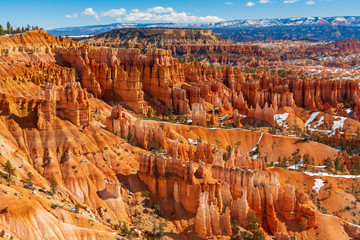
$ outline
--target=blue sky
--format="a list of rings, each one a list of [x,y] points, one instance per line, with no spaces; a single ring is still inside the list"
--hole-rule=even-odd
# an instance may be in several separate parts
[[[87,0],[0,0],[0,24],[5,25],[8,20],[15,26],[20,26],[28,24],[46,28],[106,24],[118,22],[126,23],[131,22],[210,22],[223,20],[246,19],[269,18],[299,17],[308,16],[355,16],[359,15],[360,5],[360,0],[222,0],[125,0],[105,0],[99,1]]]

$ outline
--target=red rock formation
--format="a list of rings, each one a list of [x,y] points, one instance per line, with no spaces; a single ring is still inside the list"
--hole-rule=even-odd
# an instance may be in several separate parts
[[[359,52],[360,50],[360,42],[358,39],[352,38],[351,39],[347,39],[340,41],[332,43],[322,46],[313,47],[311,50],[315,50],[320,51],[318,50],[344,51]]]
[[[258,159],[251,159],[248,155],[244,155],[239,152],[238,150],[236,154],[234,149],[233,148],[230,156],[228,160],[226,161],[225,166],[226,168],[230,168],[235,167],[249,169],[256,169],[265,170],[266,168],[266,164],[264,160]]]
[[[186,97],[186,90],[178,88],[174,88],[173,91],[173,103],[175,111],[179,113],[180,114],[186,114],[190,112],[189,104],[189,100]]]
[[[266,122],[272,125],[275,125],[274,114],[275,116],[275,110],[274,110],[272,105],[268,106],[268,104],[265,104],[264,108],[262,109],[258,104],[255,109],[251,107],[249,110],[248,114],[247,116],[251,118],[255,118]]]
[[[116,52],[110,49],[104,49],[102,53],[96,49],[81,48],[77,49],[74,48],[69,50],[58,49],[59,52],[58,61],[64,65],[70,64],[72,66],[78,71],[81,82],[84,88],[86,88],[98,96],[110,101],[115,102],[123,101],[130,108],[137,112],[146,111],[146,104],[144,100],[144,94],[142,90],[142,84],[140,80],[140,76],[141,74],[136,67],[129,67],[128,71],[124,71],[124,66],[120,66],[120,58],[125,60],[121,52]],[[134,60],[139,58],[140,56],[139,52],[134,52],[129,51],[129,54]]]
[[[286,230],[280,220],[279,216],[289,220],[295,220],[306,229],[315,227],[315,213],[304,205],[307,199],[295,191],[293,186],[280,186],[277,173],[269,174],[265,171],[242,170],[234,168],[225,168],[213,166],[209,172],[204,165],[200,164],[196,170],[193,163],[189,162],[185,163],[179,160],[158,155],[142,155],[140,161],[140,168],[139,177],[155,195],[161,198],[163,203],[167,203],[164,212],[178,217],[183,215],[176,210],[179,203],[183,206],[188,218],[195,218],[194,230],[200,239],[223,234],[231,234],[230,219],[236,220],[245,227],[247,227],[247,215],[252,213],[262,220],[264,229],[272,234]],[[191,198],[187,198],[189,191],[192,191]],[[172,181],[169,177],[175,177],[177,181]]]
[[[164,150],[166,149],[165,140],[165,136],[163,130],[160,128],[149,127],[147,124],[143,124],[141,120],[133,118],[130,114],[128,114],[123,110],[121,106],[114,106],[111,113],[111,116],[107,118],[106,122],[107,122],[106,126],[107,130],[115,134],[116,135],[127,139],[127,141],[132,142],[142,148],[147,149]]]
[[[194,125],[205,126],[206,126],[206,112],[203,103],[193,103],[192,106],[192,122]]]
[[[230,211],[228,207],[225,210],[223,214],[218,213],[220,212],[219,207],[214,204],[215,203],[208,204],[209,200],[209,192],[201,192],[199,199],[199,205],[195,219],[195,231],[200,238],[205,239],[208,237],[213,236],[226,234],[227,235],[232,235],[232,231],[230,221],[231,220]]]
[[[354,101],[355,105],[354,110],[354,118],[358,120],[360,119],[360,99],[358,95],[356,95],[358,94],[354,95]]]
[[[242,125],[240,121],[241,120],[241,116],[239,114],[237,109],[235,109],[234,112],[233,116],[232,119],[233,117],[233,122],[234,126],[238,128],[242,127]]]
[[[52,84],[46,84],[45,87],[45,101],[39,105],[37,110],[38,114],[37,126],[39,130],[44,130],[50,127],[52,123],[56,116],[56,92]]]
[[[146,56],[141,55],[139,49],[131,49],[127,50],[123,49],[116,50],[106,49],[101,50],[89,48],[80,48],[82,49],[59,50],[59,54],[58,61],[64,65],[69,64],[77,69],[83,86],[108,101],[115,102],[123,102],[129,107],[137,112],[146,112],[146,104],[144,100],[144,92],[148,93],[152,98],[159,100],[169,108],[175,106],[175,111],[186,111],[186,96],[180,91],[173,92],[177,82],[184,82],[184,77],[181,66],[170,56],[169,52],[162,50],[156,50],[148,51]]]
[[[88,92],[80,87],[80,83],[70,83],[64,88],[59,90],[59,99],[57,102],[56,107],[57,115],[63,119],[67,119],[77,126],[85,126],[91,124],[90,112],[90,108],[88,98]]]

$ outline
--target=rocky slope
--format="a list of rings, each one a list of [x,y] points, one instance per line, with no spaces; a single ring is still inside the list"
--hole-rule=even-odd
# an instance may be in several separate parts
[[[283,160],[300,165],[299,159],[307,160],[306,165],[329,165],[329,169],[340,172],[338,164],[344,164],[343,172],[356,169],[357,158],[321,143],[350,144],[358,142],[357,130],[360,107],[358,80],[354,79],[318,79],[312,75],[305,78],[295,72],[286,76],[262,70],[249,73],[232,66],[213,67],[206,63],[193,62],[183,63],[172,57],[171,51],[162,49],[148,49],[144,55],[139,49],[110,48],[90,46],[63,38],[58,38],[39,30],[23,34],[0,38],[0,111],[0,232],[5,238],[26,239],[114,239],[122,237],[184,239],[230,238],[240,234],[259,235],[269,238],[288,239],[293,235],[302,240],[317,235],[319,239],[328,238],[349,239],[358,237],[359,227],[348,223],[348,218],[357,222],[358,211],[335,214],[341,208],[324,200],[321,206],[310,190],[314,180],[305,173],[295,173],[289,169],[268,168],[274,163]],[[311,180],[304,185],[285,178],[292,175]],[[334,217],[319,213],[325,205]],[[340,191],[343,196],[356,199],[356,194]],[[205,31],[204,36],[214,39],[214,35]],[[335,192],[328,198],[338,200]],[[337,231],[328,232],[329,224]],[[296,134],[302,138],[275,134],[289,135]],[[322,143],[310,141],[310,136]],[[174,31],[170,35],[179,34],[183,33]],[[334,185],[341,181],[332,180]]]
[[[163,48],[167,45],[181,45],[185,43],[188,44],[209,44],[228,43],[228,42],[215,36],[215,35],[211,30],[195,29],[164,28],[132,28],[128,29],[117,29],[101,34],[95,36],[94,38],[97,42],[101,42],[113,44],[125,47],[125,43],[131,44],[140,44],[149,46],[152,45],[159,48]]]
[[[93,37],[80,41],[89,45],[115,47],[135,47],[145,51],[148,49],[155,49],[160,48],[170,50],[172,55],[182,57],[186,59],[194,58],[199,59],[207,58],[216,61],[224,61],[223,57],[227,55],[260,56],[266,55],[263,51],[256,46],[239,45],[218,37],[211,30],[199,29],[159,28],[127,28],[123,29],[117,29],[93,36]],[[229,61],[236,61],[228,56]]]

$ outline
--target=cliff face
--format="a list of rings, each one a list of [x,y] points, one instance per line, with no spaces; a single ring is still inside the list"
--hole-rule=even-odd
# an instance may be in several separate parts
[[[52,82],[57,81],[56,84],[63,84],[74,79],[74,72],[70,69],[59,67],[58,65],[52,64],[55,62],[54,53],[54,48],[67,48],[71,46],[77,46],[80,44],[64,38],[60,39],[47,33],[43,30],[33,31],[16,35],[4,37],[0,37],[0,57],[2,61],[0,66],[0,76],[5,79],[12,79],[22,81],[30,81],[44,84],[44,81]]]
[[[120,47],[124,48],[135,47],[144,50],[159,48],[169,50],[173,56],[178,56],[184,59],[199,58],[206,58],[212,62],[224,64],[233,64],[242,63],[244,58],[248,59],[269,56],[268,52],[264,51],[261,47],[253,45],[235,44],[227,40],[217,37],[213,31],[204,29],[199,29],[159,28],[125,28],[123,29],[115,29],[109,32],[97,35],[92,38],[80,41],[83,43],[95,46]],[[252,64],[257,64],[255,59]],[[236,56],[242,56],[242,59],[238,57]]]
[[[166,149],[165,144],[165,136],[163,130],[160,128],[150,127],[148,126],[140,120],[134,118],[130,115],[123,111],[121,106],[115,106],[112,110],[110,117],[107,118],[106,122],[106,126],[107,130],[113,133],[118,136],[125,138],[129,142],[131,142],[140,147],[144,149],[149,149],[158,148]]]
[[[301,240],[319,234],[320,238],[329,237],[324,232],[330,218],[317,212],[316,207],[308,198],[315,202],[313,180],[297,182],[292,177],[299,172],[265,166],[280,159],[307,156],[313,165],[324,165],[327,158],[333,159],[337,156],[347,169],[357,167],[358,159],[325,145],[305,140],[234,128],[261,122],[287,130],[295,126],[314,135],[316,139],[334,144],[358,143],[358,138],[348,136],[356,131],[360,109],[358,81],[351,78],[318,79],[310,74],[257,70],[253,72],[246,68],[195,62],[181,63],[168,50],[185,53],[200,51],[231,52],[232,58],[239,54],[265,57],[259,45],[236,46],[218,39],[210,31],[174,30],[164,33],[168,38],[162,44],[166,45],[185,38],[188,33],[192,45],[179,44],[166,50],[149,48],[144,55],[139,49],[118,49],[102,47],[92,47],[37,31],[19,35],[0,38],[0,170],[0,228],[5,229],[6,235],[21,239],[69,238],[74,239],[112,239],[120,227],[127,223],[139,237],[146,236],[162,221],[170,226],[165,230],[178,236],[203,239],[236,235],[231,223],[236,222],[243,228],[249,229],[248,215],[252,215],[262,221],[260,229],[265,235],[287,238],[294,235]],[[334,227],[342,230],[340,239],[357,235],[357,229],[338,218],[331,217]],[[7,159],[16,170],[8,179]],[[225,60],[227,54],[215,54],[211,57]],[[263,60],[255,59],[248,64],[256,66]],[[209,41],[220,41],[215,44],[201,43],[199,39]],[[329,131],[324,124],[333,121]],[[158,117],[176,122],[157,121]],[[327,139],[319,133],[329,132]],[[330,189],[328,185],[319,192]]]
[[[179,64],[164,50],[159,50],[149,51],[146,56],[140,54],[139,49],[124,50],[96,49],[80,48],[82,49],[59,50],[59,54],[58,61],[65,66],[73,66],[79,73],[82,85],[92,92],[110,102],[118,103],[123,102],[130,108],[136,112],[146,112],[147,108],[147,104],[144,100],[144,92],[148,94],[153,98],[161,101],[169,108],[175,106],[175,110],[180,111],[187,111],[188,107],[184,94],[175,89],[177,82],[183,82],[184,78]]]
[[[127,49],[95,48],[82,46],[69,49],[59,48],[55,50],[57,63],[67,67],[74,67],[83,86],[93,93],[111,103],[122,103],[138,113],[145,113],[150,107],[156,109],[173,108],[177,113],[188,114],[192,108],[192,104],[204,101],[216,108],[227,111],[233,114],[235,109],[242,114],[249,114],[249,117],[259,119],[272,125],[276,124],[272,118],[281,107],[306,108],[311,110],[324,109],[328,106],[336,108],[341,104],[347,102],[355,102],[354,117],[358,117],[358,108],[356,103],[359,95],[359,86],[356,81],[349,79],[332,80],[328,79],[316,79],[315,77],[301,78],[295,73],[286,77],[282,77],[259,70],[252,74],[248,74],[232,67],[217,68],[197,62],[182,64],[171,56],[169,51],[163,50],[148,50],[146,55],[142,55],[138,49]],[[269,107],[273,107],[274,113]]]
[[[268,106],[266,103],[263,109],[260,108],[258,104],[257,105],[255,109],[251,107],[248,112],[248,117],[250,117],[258,119],[266,122],[272,125],[275,125],[274,117],[276,110],[273,109],[272,105]]]
[[[337,51],[344,51],[359,52],[360,50],[360,41],[354,38],[350,38],[352,39],[348,39],[331,43],[321,47],[313,48],[315,50]]]
[[[202,127],[206,126],[206,113],[204,105],[204,103],[193,103],[192,106],[192,123],[195,125],[204,126]]]
[[[248,227],[247,215],[254,215],[262,221],[262,227],[272,235],[278,232],[287,233],[286,221],[295,221],[305,230],[316,226],[315,212],[305,205],[308,199],[294,190],[293,186],[281,186],[276,173],[270,174],[261,169],[247,170],[236,168],[227,168],[206,165],[202,163],[184,162],[180,159],[166,157],[159,155],[142,155],[140,159],[140,166],[139,177],[144,182],[160,201],[162,209],[167,216],[176,216],[176,220],[180,223],[182,228],[192,227],[199,238],[205,238],[218,235],[231,235],[230,220],[236,220],[244,227]],[[184,221],[182,217],[189,220]],[[194,221],[194,226],[190,223]]]
[[[223,39],[216,37],[214,33],[210,30],[202,29],[191,29],[169,28],[129,28],[127,29],[115,29],[111,31],[101,34],[97,35],[90,39],[86,40],[87,43],[96,44],[102,44],[116,46],[121,46],[125,47],[125,44],[131,45],[134,47],[138,45],[145,48],[149,47],[160,48],[166,48],[166,46],[178,45],[189,44],[194,44],[194,45],[207,43],[208,44],[230,43]]]
[[[7,232],[19,239],[29,238],[44,239],[49,236],[56,238],[92,239],[100,232],[109,237],[111,236],[111,225],[130,220],[125,207],[123,190],[116,176],[119,172],[124,173],[119,167],[121,161],[115,153],[103,149],[110,147],[115,149],[116,141],[105,131],[94,126],[88,126],[82,131],[72,122],[72,118],[68,121],[61,120],[55,115],[58,111],[50,105],[58,103],[50,97],[47,101],[33,102],[28,102],[29,106],[35,106],[29,112],[23,111],[19,112],[11,111],[11,116],[3,115],[1,119],[1,129],[0,138],[3,145],[0,162],[3,167],[8,159],[16,171],[8,187],[1,183],[2,190],[0,208],[7,208],[9,212],[0,216],[0,225],[5,227]],[[30,186],[26,179],[29,172],[33,173]],[[15,103],[8,100],[11,109],[17,108]],[[79,214],[74,214],[75,204],[79,205]],[[51,184],[55,185],[55,193],[51,192]],[[82,113],[79,123],[83,124],[82,118],[86,114]],[[38,117],[38,127],[34,124]],[[26,122],[32,122],[33,127]],[[24,102],[19,106],[25,107]],[[38,110],[38,116],[34,115]],[[70,111],[75,111],[73,107]],[[106,208],[106,212],[101,212]],[[96,224],[92,224],[95,220]]]
[[[44,87],[45,89],[45,98],[39,101],[37,100],[33,100],[29,101],[30,105],[38,106],[31,110],[31,112],[37,112],[37,120],[35,119],[33,120],[37,121],[37,128],[40,130],[44,130],[49,129],[57,117],[62,119],[71,121],[74,125],[79,126],[87,126],[91,124],[90,109],[88,98],[88,93],[82,89],[79,83],[71,82],[73,83],[69,83],[64,87],[57,87],[50,83],[46,83]],[[11,101],[5,101],[8,106],[15,104]]]

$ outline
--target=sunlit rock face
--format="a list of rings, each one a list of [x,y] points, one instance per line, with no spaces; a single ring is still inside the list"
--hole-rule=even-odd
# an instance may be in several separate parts
[[[163,49],[156,49],[153,39],[136,48],[111,48],[104,42],[99,42],[97,47],[50,35],[41,30],[0,38],[0,232],[4,228],[5,238],[26,239],[111,239],[120,232],[126,234],[126,226],[138,237],[150,237],[153,230],[165,223],[164,230],[168,237],[193,239],[228,238],[234,236],[238,225],[242,231],[252,231],[249,216],[259,219],[258,229],[268,238],[290,239],[291,235],[303,240],[315,235],[322,239],[349,239],[358,237],[358,227],[347,222],[357,220],[356,206],[347,210],[356,199],[350,189],[357,190],[353,177],[329,177],[324,173],[345,174],[356,173],[359,157],[352,148],[359,140],[356,134],[360,110],[359,81],[348,76],[356,71],[350,67],[358,63],[356,58],[346,62],[340,53],[336,69],[329,70],[328,66],[336,66],[329,60],[316,60],[317,53],[330,54],[334,51],[347,53],[357,48],[357,41],[351,40],[317,49],[304,42],[267,42],[243,44],[234,44],[218,38],[210,30],[167,30],[161,29]],[[300,162],[288,169],[268,166],[276,162],[280,165],[284,159],[293,165],[296,157]],[[350,148],[340,152],[335,148],[342,145]],[[308,70],[318,64],[315,75]],[[316,57],[303,59],[305,53]],[[341,75],[342,68],[350,72]],[[194,56],[202,62],[191,61]]]

